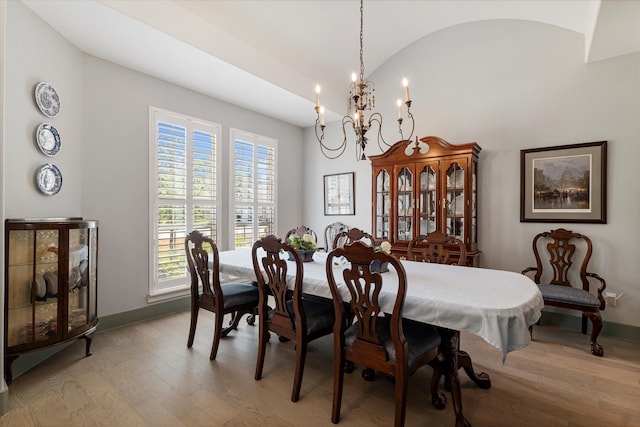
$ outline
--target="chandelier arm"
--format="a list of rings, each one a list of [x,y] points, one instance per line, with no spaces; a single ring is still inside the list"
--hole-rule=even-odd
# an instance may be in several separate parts
[[[377,144],[383,153],[386,149],[381,145],[381,141],[387,148],[392,146],[388,143],[387,143],[382,134],[382,116],[379,112],[375,112],[370,116],[369,121],[369,127],[371,127],[372,123],[377,123],[378,127],[377,136]]]
[[[410,101],[407,102],[408,107],[407,112],[408,117],[411,119],[411,130],[410,134],[406,139],[410,141],[414,133],[415,127],[415,123],[414,118],[410,110]],[[402,136],[402,131],[401,134]]]
[[[315,124],[315,129],[314,127],[316,137],[318,141],[322,146],[324,138],[324,133],[325,125],[320,124],[320,122],[319,118],[317,118]],[[319,136],[318,129],[319,127],[321,131]]]
[[[324,133],[325,125],[321,125],[319,119],[317,119],[315,129],[316,137],[320,145],[322,154],[327,158],[332,160],[337,158],[341,156],[344,152],[346,148],[347,142],[346,137],[344,138],[342,143],[340,146],[333,148],[325,145],[324,140]],[[318,128],[322,129],[321,130],[320,135],[318,132]]]

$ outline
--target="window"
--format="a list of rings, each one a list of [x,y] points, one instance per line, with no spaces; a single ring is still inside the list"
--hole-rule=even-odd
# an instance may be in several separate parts
[[[245,132],[235,129],[230,129],[231,150],[230,171],[233,193],[230,213],[233,223],[230,239],[232,248],[251,247],[256,240],[268,234],[275,234],[276,222],[276,140]]]
[[[184,249],[184,239],[187,233],[196,229],[209,236],[215,241],[217,233],[218,189],[218,143],[221,131],[220,125],[151,107],[150,112],[150,215],[150,252],[153,256],[151,279],[149,293],[152,300],[154,296],[159,299],[172,296],[176,293],[189,289],[188,269]]]

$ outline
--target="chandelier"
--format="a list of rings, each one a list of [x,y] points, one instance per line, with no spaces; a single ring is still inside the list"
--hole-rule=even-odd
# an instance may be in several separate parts
[[[359,76],[352,72],[352,82],[349,89],[348,106],[349,113],[342,118],[343,143],[336,147],[330,147],[325,144],[325,125],[324,108],[320,103],[320,86],[316,85],[316,102],[315,109],[317,116],[315,124],[315,133],[323,155],[330,159],[335,159],[343,154],[347,146],[347,128],[351,127],[355,135],[356,143],[356,160],[366,160],[365,150],[368,140],[367,133],[375,124],[377,128],[377,142],[381,151],[385,151],[382,144],[388,147],[392,146],[384,140],[382,133],[382,114],[372,111],[375,107],[375,90],[373,81],[365,80],[363,56],[363,0],[361,0],[360,11],[360,71]],[[407,108],[407,116],[411,121],[411,132],[406,139],[410,140],[414,131],[414,120],[410,110],[411,103],[407,78],[403,78],[402,83],[404,87],[405,104]],[[399,98],[397,102],[398,126],[401,140],[405,140],[402,129],[403,118],[402,109],[402,102]],[[367,112],[370,112],[369,118],[365,117]]]

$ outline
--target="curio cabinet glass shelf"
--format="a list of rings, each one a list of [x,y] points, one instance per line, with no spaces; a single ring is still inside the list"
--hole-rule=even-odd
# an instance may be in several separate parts
[[[98,225],[97,221],[74,218],[59,219],[6,219],[5,226],[5,377],[8,384],[12,379],[11,365],[20,354],[40,350],[76,338],[84,338],[86,342],[85,353],[90,356],[91,335],[98,325],[97,308],[97,277]]]

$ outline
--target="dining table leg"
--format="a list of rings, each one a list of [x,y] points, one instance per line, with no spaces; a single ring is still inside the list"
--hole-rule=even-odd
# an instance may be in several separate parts
[[[468,377],[481,389],[489,389],[491,386],[491,380],[489,375],[485,372],[476,372],[473,368],[473,363],[470,355],[466,352],[458,349],[457,352],[458,364],[458,368],[463,368]]]
[[[456,427],[469,427],[472,425],[464,418],[460,383],[458,373],[459,366],[458,361],[458,355],[460,332],[456,330],[452,330],[444,328],[440,328],[441,340],[442,338],[440,349],[444,358],[443,365],[445,376],[447,378],[451,388],[451,392],[456,420]]]

